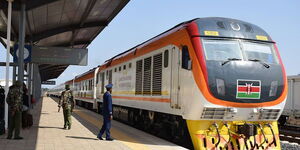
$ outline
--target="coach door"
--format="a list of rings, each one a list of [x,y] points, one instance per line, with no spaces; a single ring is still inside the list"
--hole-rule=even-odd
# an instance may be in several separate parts
[[[179,74],[180,60],[180,56],[179,49],[173,46],[174,47],[171,47],[171,66],[171,100],[171,108],[176,109],[180,109],[179,100],[179,94],[180,90],[179,83]]]

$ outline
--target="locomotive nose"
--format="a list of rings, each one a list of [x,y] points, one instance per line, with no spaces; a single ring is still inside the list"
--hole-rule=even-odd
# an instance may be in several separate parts
[[[233,61],[221,66],[219,62],[212,62],[207,62],[208,73],[209,87],[212,94],[217,98],[224,100],[233,102],[248,103],[259,103],[272,101],[277,99],[281,94],[283,90],[283,76],[282,71],[280,65],[272,64],[267,68],[259,63],[254,62],[250,61]]]

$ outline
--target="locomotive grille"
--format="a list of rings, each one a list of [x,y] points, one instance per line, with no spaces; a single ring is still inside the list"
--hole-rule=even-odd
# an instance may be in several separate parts
[[[280,109],[261,109],[259,112],[260,116],[259,114],[259,119],[266,120],[276,120],[280,112]]]
[[[223,119],[226,115],[229,111],[230,113],[230,108],[204,108],[203,112],[202,113],[201,119]]]
[[[153,74],[152,79],[153,77],[152,82],[152,95],[161,95],[161,91],[162,77],[162,52],[161,54],[155,55],[153,58]]]
[[[144,59],[144,69],[143,84],[143,95],[151,95],[151,67],[152,57],[147,57],[149,58]]]
[[[136,62],[136,83],[135,90],[136,88],[135,94],[137,95],[142,94],[142,74],[143,76],[142,71],[142,64],[143,66],[142,62],[144,61],[140,60]]]

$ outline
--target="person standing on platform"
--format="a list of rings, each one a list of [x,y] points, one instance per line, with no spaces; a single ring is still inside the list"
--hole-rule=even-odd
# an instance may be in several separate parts
[[[63,108],[64,124],[64,129],[66,129],[70,130],[71,128],[71,113],[73,112],[74,104],[74,100],[72,91],[70,89],[69,85],[65,85],[65,91],[63,91],[61,95],[61,100],[60,98],[58,107],[62,107]]]
[[[22,109],[23,103],[22,101],[23,89],[21,89],[22,84],[20,81],[16,81],[9,89],[8,95],[6,100],[9,107],[9,121],[8,134],[7,139],[12,139],[13,131],[14,133],[14,139],[18,140],[23,139],[19,134],[20,134],[21,123],[22,113]]]
[[[112,96],[111,96],[113,84],[109,84],[105,86],[107,91],[104,93],[103,98],[103,109],[102,107],[103,113],[103,124],[101,129],[97,137],[99,140],[103,140],[102,136],[104,133],[105,131],[106,136],[106,140],[110,141],[114,141],[113,140],[110,135],[111,121],[113,117],[112,114]]]

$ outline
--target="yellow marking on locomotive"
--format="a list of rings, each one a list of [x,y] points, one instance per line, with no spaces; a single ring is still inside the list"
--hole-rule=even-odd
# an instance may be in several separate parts
[[[256,39],[259,40],[268,41],[268,37],[267,36],[257,35],[256,34]]]
[[[135,139],[129,136],[128,136],[123,132],[114,128],[111,128],[111,130],[113,137],[120,140],[120,142],[121,142],[130,148],[130,149],[135,150],[151,150],[148,147],[143,144],[142,144]],[[90,116],[86,113],[78,109],[75,109],[74,112],[82,118],[89,122],[95,126],[100,127],[102,123],[100,120],[96,119],[95,118]]]
[[[204,34],[208,36],[219,36],[219,32],[217,31],[204,31]]]
[[[195,150],[203,150],[224,149],[228,148],[229,149],[241,150],[248,149],[252,149],[261,150],[266,149],[279,150],[281,149],[278,128],[276,121],[262,121],[258,122],[240,121],[230,121],[226,122],[220,121],[216,121],[202,120],[204,121],[196,120],[187,120],[188,129],[192,139]],[[246,123],[251,124],[256,124],[256,125],[260,124],[262,131],[260,129],[257,125],[257,135],[251,136],[247,139],[243,134],[237,134],[237,125],[242,125]],[[273,130],[275,136],[273,136],[272,131],[268,125],[269,123]],[[255,142],[257,146],[254,148]],[[276,147],[275,145],[274,141],[276,143]]]
[[[113,95],[121,94],[128,95],[136,95],[135,92],[136,91],[113,91]],[[149,95],[154,94],[169,95],[170,94],[169,91],[161,91],[161,93],[159,92],[144,92],[144,94],[148,94]]]

